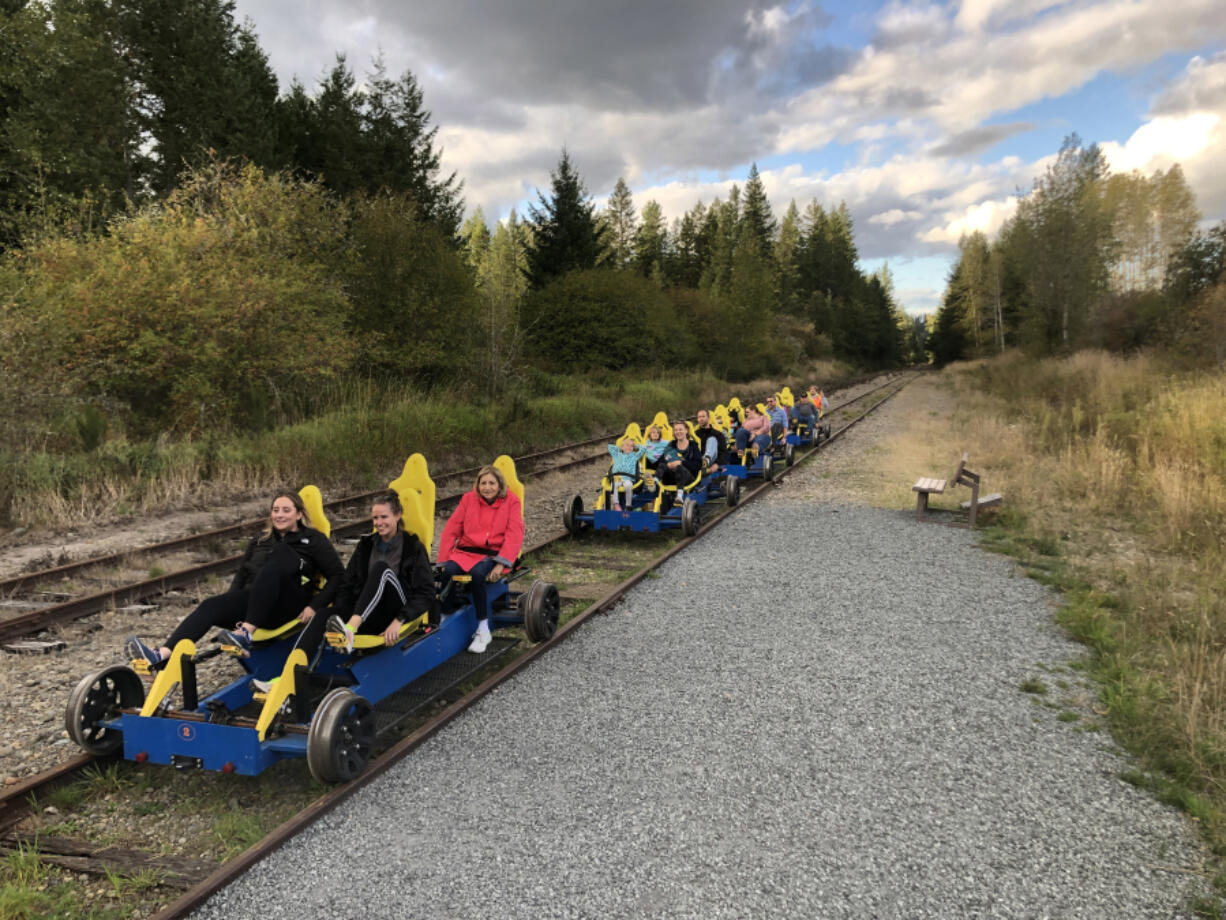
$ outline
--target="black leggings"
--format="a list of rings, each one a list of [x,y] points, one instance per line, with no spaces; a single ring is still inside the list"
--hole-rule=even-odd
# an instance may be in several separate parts
[[[296,617],[312,597],[307,587],[301,584],[300,570],[301,558],[294,550],[283,544],[277,544],[269,554],[267,560],[257,573],[250,587],[207,598],[190,614],[181,621],[166,642],[166,647],[173,649],[182,638],[198,641],[213,627],[232,628],[241,622],[249,622],[258,628],[276,627]]]
[[[354,612],[363,618],[357,632],[364,634],[380,634],[396,619],[402,615],[407,600],[404,588],[397,575],[386,562],[375,562],[369,573],[354,606]],[[335,610],[331,608],[325,612],[317,612],[306,625],[295,644],[294,648],[301,648],[306,654],[309,662],[313,659],[326,630],[326,621]]]
[[[667,513],[673,506],[680,489],[690,483],[697,477],[697,473],[691,470],[683,464],[675,468],[667,467],[662,470],[659,479],[661,485],[678,486],[678,492],[668,491],[664,492],[662,497],[660,513]]]

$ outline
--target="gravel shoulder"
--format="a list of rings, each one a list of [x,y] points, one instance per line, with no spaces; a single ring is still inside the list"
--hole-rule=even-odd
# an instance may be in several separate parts
[[[970,532],[916,524],[909,510],[888,511],[812,494],[824,482],[820,458],[765,500],[752,504],[634,590],[614,613],[597,620],[213,899],[195,916],[224,918],[348,915],[359,908],[365,917],[519,917],[1158,918],[1190,917],[1189,898],[1207,892],[1197,836],[1184,817],[1119,778],[1128,766],[1089,710],[1075,660],[1081,651],[1052,624],[1052,596],[1004,560],[976,550]]]

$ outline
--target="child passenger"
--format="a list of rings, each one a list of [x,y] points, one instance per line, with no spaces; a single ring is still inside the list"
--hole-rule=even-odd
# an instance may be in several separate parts
[[[611,509],[615,511],[623,510],[618,498],[619,489],[624,491],[626,509],[632,507],[632,494],[634,481],[637,477],[639,460],[645,455],[647,450],[645,446],[640,446],[632,437],[625,437],[617,444],[608,444],[608,450],[612,458],[612,467],[610,472],[611,494]]]
[[[651,425],[646,432],[646,441],[644,445],[645,466],[650,470],[655,470],[660,462],[670,443],[662,438],[662,429],[657,425]]]

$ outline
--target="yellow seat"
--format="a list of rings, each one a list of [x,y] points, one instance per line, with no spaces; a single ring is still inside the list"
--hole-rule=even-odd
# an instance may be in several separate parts
[[[389,483],[389,488],[396,492],[404,509],[403,522],[404,528],[418,537],[429,553],[432,547],[435,519],[436,486],[429,474],[427,460],[419,453],[414,453],[406,461],[401,475]]]
[[[501,472],[507,483],[508,489],[514,493],[520,501],[522,518],[525,510],[524,487],[518,477],[513,459],[507,455],[501,455],[492,463],[493,467]]]
[[[630,422],[627,426],[620,440],[624,440],[627,437],[631,437],[637,444],[642,444],[645,439],[644,433],[638,424],[634,422]]]
[[[298,493],[303,503],[310,521],[310,526],[314,529],[319,531],[326,537],[330,538],[331,524],[325,513],[320,490],[314,485],[306,485]]]
[[[795,400],[790,388],[785,386],[780,392],[778,398],[778,402],[782,405],[790,408],[790,407],[794,406]]]
[[[671,425],[666,413],[662,411],[658,411],[654,416],[649,426],[654,425],[660,427],[663,436],[665,440],[671,439]]]
[[[692,421],[687,420],[686,423],[689,433],[689,437],[693,440],[697,441],[697,437],[695,425]]]

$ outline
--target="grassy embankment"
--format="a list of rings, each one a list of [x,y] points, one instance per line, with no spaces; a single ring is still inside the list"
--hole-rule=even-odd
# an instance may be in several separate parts
[[[983,533],[988,547],[1017,558],[1030,575],[1062,591],[1059,620],[1090,649],[1084,667],[1096,680],[1098,699],[1094,705],[1122,745],[1136,756],[1141,768],[1124,776],[1184,810],[1199,823],[1218,863],[1204,870],[1226,891],[1226,557],[1226,374],[1178,375],[1156,359],[1086,353],[1034,363],[1018,355],[953,367],[901,397],[897,412],[911,411],[905,432],[885,447],[871,489],[875,501],[901,509],[914,503],[909,484],[921,475],[948,475],[960,450],[969,450],[972,469],[984,474],[984,491],[1004,493],[1004,507]],[[933,506],[953,507],[948,495]]]
[[[693,412],[698,406],[712,406],[737,394],[761,394],[778,384],[767,380],[733,385],[704,372],[662,372],[629,379],[615,373],[577,377],[537,373],[517,393],[497,401],[445,390],[428,392],[349,383],[321,401],[330,406],[309,419],[257,434],[133,442],[120,435],[105,437],[84,430],[79,439],[97,445],[72,451],[36,449],[11,456],[0,472],[0,522],[56,526],[162,509],[217,502],[264,493],[281,486],[316,482],[328,493],[376,487],[396,476],[408,453],[422,452],[436,471],[484,462],[501,453],[517,454],[618,429],[629,420],[646,421],[658,410]],[[848,371],[828,363],[809,368],[802,377],[833,389]]]

